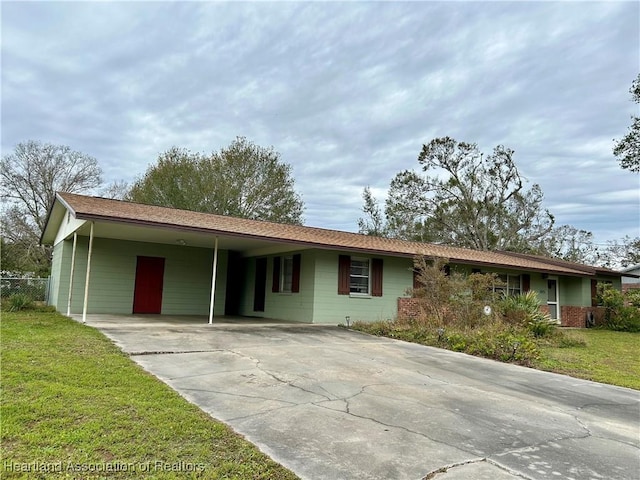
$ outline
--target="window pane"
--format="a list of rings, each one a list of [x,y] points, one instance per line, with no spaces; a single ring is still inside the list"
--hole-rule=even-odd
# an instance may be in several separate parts
[[[548,301],[551,302],[556,302],[557,300],[557,294],[556,287],[557,283],[556,280],[548,280]]]
[[[369,294],[369,259],[357,259],[351,258],[350,281],[350,293]]]
[[[368,260],[356,260],[352,259],[351,264],[351,272],[350,270],[351,275],[361,275],[368,276],[369,270],[369,264]]]
[[[282,292],[291,292],[292,287],[293,267],[293,256],[288,256],[283,258],[282,279]]]
[[[511,295],[519,295],[520,293],[521,277],[518,275],[509,275],[508,277],[509,293]]]
[[[368,294],[368,277],[351,277],[350,290],[353,293],[357,293]]]
[[[557,312],[557,304],[548,304],[549,311],[551,319],[555,319],[554,320],[558,319]]]

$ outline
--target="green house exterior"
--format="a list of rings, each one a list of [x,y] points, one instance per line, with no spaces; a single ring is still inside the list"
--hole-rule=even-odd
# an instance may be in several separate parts
[[[376,238],[351,233],[217,216],[91,197],[60,193],[50,214],[41,243],[53,245],[50,303],[63,313],[118,314],[148,313],[218,317],[228,315],[311,323],[339,324],[347,321],[370,321],[392,319],[402,313],[413,285],[413,258],[417,253],[449,258],[453,268],[470,273],[474,271],[491,272],[509,276],[512,291],[535,290],[563,325],[584,326],[589,313],[594,311],[593,288],[598,281],[607,281],[619,289],[621,278],[618,272],[537,257],[496,252],[486,252]],[[148,270],[145,261],[157,266],[155,270]]]

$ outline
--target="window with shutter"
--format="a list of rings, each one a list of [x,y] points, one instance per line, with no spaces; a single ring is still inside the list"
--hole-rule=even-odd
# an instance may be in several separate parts
[[[371,278],[371,294],[378,297],[382,296],[383,286],[383,263],[382,259],[372,259]]]
[[[350,266],[351,260],[349,256],[345,255],[339,255],[338,281],[338,295],[349,295],[350,291],[349,287],[350,273]]]
[[[338,294],[343,295],[363,295],[382,296],[383,274],[383,263],[382,259],[371,259],[359,257],[352,257],[344,255],[339,255],[338,282]]]
[[[273,267],[272,292],[276,293],[280,292],[285,293],[299,293],[300,289],[300,277],[301,255],[299,254],[273,258]]]

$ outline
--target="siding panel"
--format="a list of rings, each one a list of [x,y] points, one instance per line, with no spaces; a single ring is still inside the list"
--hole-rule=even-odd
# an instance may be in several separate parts
[[[208,315],[213,255],[213,251],[209,249],[95,238],[92,261],[88,313],[132,314],[136,261],[138,255],[162,257],[166,259],[162,305],[162,314]],[[72,313],[81,313],[82,307],[87,259],[88,237],[78,237],[72,308]],[[71,253],[71,241],[65,241],[63,250],[64,256],[57,297],[56,306],[60,311],[66,311],[66,302]],[[215,312],[224,312],[224,306],[226,282],[227,251],[219,251],[215,304]]]

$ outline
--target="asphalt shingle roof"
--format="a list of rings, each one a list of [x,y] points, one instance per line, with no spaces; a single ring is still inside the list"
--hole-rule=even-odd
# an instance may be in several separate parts
[[[304,245],[318,248],[365,252],[401,256],[413,256],[417,254],[448,258],[451,262],[504,267],[569,275],[590,276],[599,272],[619,275],[619,272],[542,257],[508,252],[482,251],[435,244],[412,242],[307,226],[282,224],[256,220],[245,219],[135,203],[68,193],[58,193],[58,200],[79,219],[111,221],[165,228],[177,228],[213,234],[253,238],[269,241]]]

